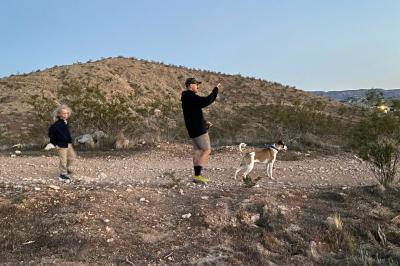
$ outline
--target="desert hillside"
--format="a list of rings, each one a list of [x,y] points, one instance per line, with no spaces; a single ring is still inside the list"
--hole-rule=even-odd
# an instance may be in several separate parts
[[[81,121],[72,129],[74,136],[96,130],[111,131],[106,133],[114,135],[120,130],[132,140],[159,141],[183,141],[186,137],[180,106],[180,94],[184,87],[184,82],[187,77],[195,77],[203,81],[201,94],[207,94],[219,81],[224,87],[215,104],[207,108],[207,118],[211,120],[215,126],[212,132],[214,141],[225,143],[232,143],[244,140],[255,143],[283,138],[298,139],[300,135],[309,134],[318,136],[339,134],[337,129],[328,129],[334,124],[350,122],[357,111],[346,105],[330,101],[323,97],[316,96],[298,89],[273,82],[252,78],[187,68],[128,58],[118,57],[89,62],[63,66],[57,66],[41,71],[37,71],[27,74],[14,75],[0,79],[0,128],[1,144],[3,149],[17,143],[34,144],[40,145],[45,141],[46,129],[51,120],[51,111],[58,102],[67,103],[76,109],[72,122]],[[100,115],[108,116],[99,122],[93,123]],[[106,102],[113,107],[114,113],[105,104]],[[320,127],[325,127],[327,132],[321,132]],[[104,110],[96,112],[102,105]],[[305,116],[298,120],[295,116]],[[99,114],[104,111],[107,115]]]

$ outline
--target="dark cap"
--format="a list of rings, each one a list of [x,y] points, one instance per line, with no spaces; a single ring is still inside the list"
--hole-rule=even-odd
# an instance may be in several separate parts
[[[200,84],[202,83],[194,78],[188,78],[187,80],[186,78],[185,86],[187,87],[191,84]]]

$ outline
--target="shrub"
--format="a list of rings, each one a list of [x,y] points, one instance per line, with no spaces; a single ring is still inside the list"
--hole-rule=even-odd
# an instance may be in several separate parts
[[[364,160],[369,163],[370,168],[379,182],[384,186],[390,185],[394,181],[398,168],[400,141],[400,122],[398,117],[390,113],[388,114],[373,112],[364,119],[360,121],[358,125],[354,127],[352,134],[351,145],[355,152]]]

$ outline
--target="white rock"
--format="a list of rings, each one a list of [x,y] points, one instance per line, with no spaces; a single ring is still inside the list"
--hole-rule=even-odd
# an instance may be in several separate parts
[[[187,214],[182,215],[182,218],[187,219],[191,217],[191,213],[187,213]]]
[[[48,187],[55,190],[59,190],[61,188],[59,186],[53,185],[48,185]]]
[[[49,150],[55,149],[55,147],[52,143],[48,143],[45,147],[44,150],[48,151]]]

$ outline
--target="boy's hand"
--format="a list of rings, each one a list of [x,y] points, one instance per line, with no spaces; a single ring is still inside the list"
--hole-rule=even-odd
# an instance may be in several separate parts
[[[207,129],[208,129],[214,125],[210,122],[208,121],[207,121],[206,122]]]

